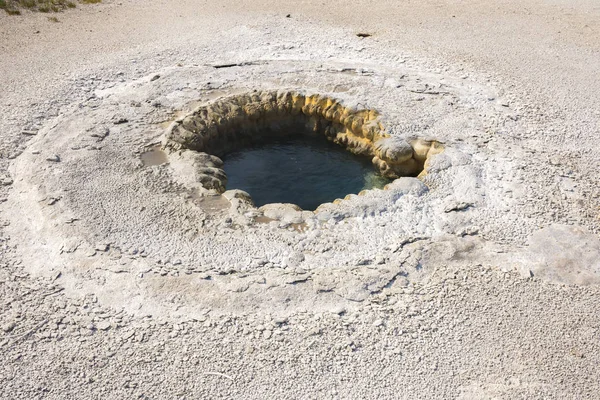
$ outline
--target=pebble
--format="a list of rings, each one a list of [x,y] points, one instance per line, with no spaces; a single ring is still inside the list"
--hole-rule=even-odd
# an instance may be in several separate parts
[[[2,326],[2,330],[7,333],[12,331],[16,326],[16,323],[14,322],[8,322]]]
[[[109,329],[110,329],[111,325],[110,322],[106,321],[102,321],[97,323],[96,328],[99,330],[105,331]]]
[[[373,326],[378,327],[382,326],[384,325],[384,321],[382,319],[378,319],[373,322]]]
[[[341,315],[345,313],[346,313],[346,311],[345,307],[341,306],[340,306],[333,308],[331,311],[332,313],[337,315]]]
[[[54,162],[60,162],[61,160],[59,155],[53,155],[51,156],[46,158],[47,161]]]
[[[105,243],[99,243],[95,245],[95,250],[99,251],[104,252],[108,251],[109,247],[109,244]]]

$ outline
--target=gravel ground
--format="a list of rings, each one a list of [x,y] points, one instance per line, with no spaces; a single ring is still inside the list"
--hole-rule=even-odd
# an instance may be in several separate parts
[[[492,398],[599,398],[600,256],[598,187],[600,111],[600,8],[593,1],[435,2],[318,2],[176,2],[108,2],[59,13],[57,23],[40,14],[0,18],[0,105],[1,251],[0,260],[0,396],[4,398]],[[256,226],[238,214],[212,216],[186,198],[185,162],[170,154],[170,165],[144,168],[138,154],[161,138],[166,122],[217,96],[252,90],[284,87],[329,93],[349,104],[364,103],[381,111],[393,135],[420,134],[443,140],[448,149],[436,158],[423,184],[411,180],[390,191],[373,193],[327,207],[331,218],[316,219],[305,233],[281,225]],[[212,66],[232,63],[242,66],[216,69]],[[108,126],[109,136],[97,135]]]

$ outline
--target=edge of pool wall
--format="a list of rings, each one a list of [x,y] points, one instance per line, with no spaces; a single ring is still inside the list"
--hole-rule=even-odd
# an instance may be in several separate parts
[[[278,136],[277,132],[285,132],[287,127],[301,127],[307,132],[324,135],[327,139],[355,154],[369,157],[382,176],[392,179],[409,176],[421,176],[425,174],[430,157],[443,151],[444,145],[437,141],[414,138],[409,140],[388,134],[377,110],[345,106],[341,101],[325,95],[311,94],[288,90],[271,90],[254,92],[223,97],[201,106],[174,121],[167,129],[163,141],[163,148],[171,152],[185,151],[187,161],[193,168],[196,181],[206,189],[224,195],[230,201],[234,199],[253,204],[250,195],[240,190],[226,191],[227,179],[221,158],[227,152],[247,146],[268,135]]]

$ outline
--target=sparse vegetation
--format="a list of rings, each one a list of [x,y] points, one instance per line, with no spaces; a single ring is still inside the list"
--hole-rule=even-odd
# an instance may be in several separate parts
[[[0,8],[10,15],[17,15],[21,14],[21,9],[29,9],[29,10],[47,13],[52,12],[59,12],[67,8],[76,8],[76,2],[68,0],[0,0]],[[80,3],[87,4],[94,4],[99,3],[103,0],[79,0]]]

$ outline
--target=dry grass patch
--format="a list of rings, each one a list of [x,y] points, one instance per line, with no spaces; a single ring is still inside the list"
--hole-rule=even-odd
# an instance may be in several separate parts
[[[20,15],[22,9],[29,9],[29,10],[47,13],[52,12],[59,12],[68,8],[74,8],[78,5],[76,2],[69,0],[0,0],[0,9],[2,9],[10,15]],[[79,0],[79,3],[88,4],[100,3],[102,0]]]

